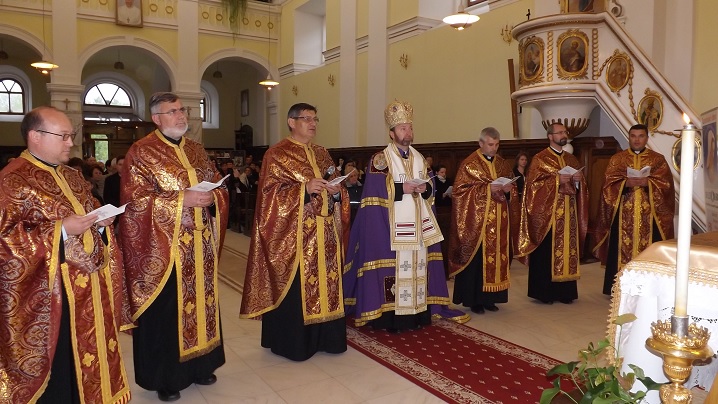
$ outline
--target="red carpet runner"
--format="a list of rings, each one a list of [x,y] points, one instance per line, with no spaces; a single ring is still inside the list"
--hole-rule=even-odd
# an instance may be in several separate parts
[[[400,334],[390,334],[382,330],[373,330],[369,327],[355,328],[351,326],[347,327],[348,344],[447,402],[466,403],[538,403],[543,388],[552,387],[545,373],[560,362],[553,359],[466,326],[445,320],[434,320],[432,325],[416,331],[404,332]]]

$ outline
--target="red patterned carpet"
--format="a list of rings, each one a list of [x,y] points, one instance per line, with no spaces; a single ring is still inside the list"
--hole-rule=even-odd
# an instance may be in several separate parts
[[[551,383],[545,375],[547,371],[556,365],[559,361],[463,325],[445,320],[434,320],[432,326],[399,334],[390,334],[382,330],[375,331],[368,327],[355,328],[350,325],[347,330],[348,341],[351,346],[447,402],[465,403],[537,403],[544,388],[551,387]]]

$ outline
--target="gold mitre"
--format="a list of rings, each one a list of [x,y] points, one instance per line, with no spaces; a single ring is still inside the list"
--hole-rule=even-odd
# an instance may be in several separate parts
[[[413,107],[408,103],[395,100],[386,107],[385,112],[385,120],[390,129],[394,128],[397,124],[407,123],[411,124],[413,120]]]

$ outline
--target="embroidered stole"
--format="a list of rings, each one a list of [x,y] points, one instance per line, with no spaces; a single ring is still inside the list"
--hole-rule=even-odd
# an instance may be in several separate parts
[[[408,315],[424,312],[427,308],[427,268],[428,264],[427,247],[444,240],[428,201],[418,195],[404,194],[401,201],[394,201],[395,188],[393,183],[388,183],[388,199],[395,202],[389,206],[389,214],[391,222],[391,249],[396,252],[396,279],[391,291],[395,297],[395,315]],[[395,145],[391,144],[384,151],[392,181],[400,183],[413,179],[426,179],[426,169],[423,156],[410,146],[408,159],[404,159]]]

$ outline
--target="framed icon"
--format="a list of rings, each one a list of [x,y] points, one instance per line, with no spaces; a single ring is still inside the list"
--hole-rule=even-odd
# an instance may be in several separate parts
[[[604,11],[606,10],[605,0],[561,0],[561,13],[592,13]]]
[[[250,90],[246,89],[241,91],[240,99],[241,109],[241,116],[244,117],[249,115],[249,91]]]
[[[707,176],[710,183],[715,184],[718,179],[718,140],[716,136],[716,123],[712,122],[703,126],[702,130],[704,134],[703,140],[704,148],[704,161],[705,173]]]
[[[659,127],[662,121],[663,113],[663,106],[661,98],[659,94],[650,90],[646,90],[646,94],[640,101],[638,105],[637,116],[637,121],[642,124],[646,125],[649,131],[653,131]]]
[[[543,75],[544,67],[543,63],[544,55],[544,44],[542,39],[533,36],[526,39],[526,41],[521,44],[520,49],[521,49],[519,62],[520,68],[520,85],[527,85],[537,83],[543,81]]]
[[[574,29],[563,33],[559,37],[557,42],[558,54],[558,76],[563,79],[572,79],[585,78],[588,67],[587,51],[588,47],[588,38],[586,34],[579,30]]]
[[[116,24],[119,25],[137,27],[143,27],[142,0],[117,0],[116,17]]]
[[[632,69],[631,61],[626,54],[614,54],[609,60],[605,78],[607,84],[613,92],[617,92],[626,86],[628,83]]]
[[[679,138],[674,144],[672,148],[672,162],[675,169],[679,174],[681,169],[682,139]],[[699,136],[694,137],[694,160],[693,169],[695,170],[699,165],[701,161],[701,156],[702,152],[701,147],[701,141]]]

